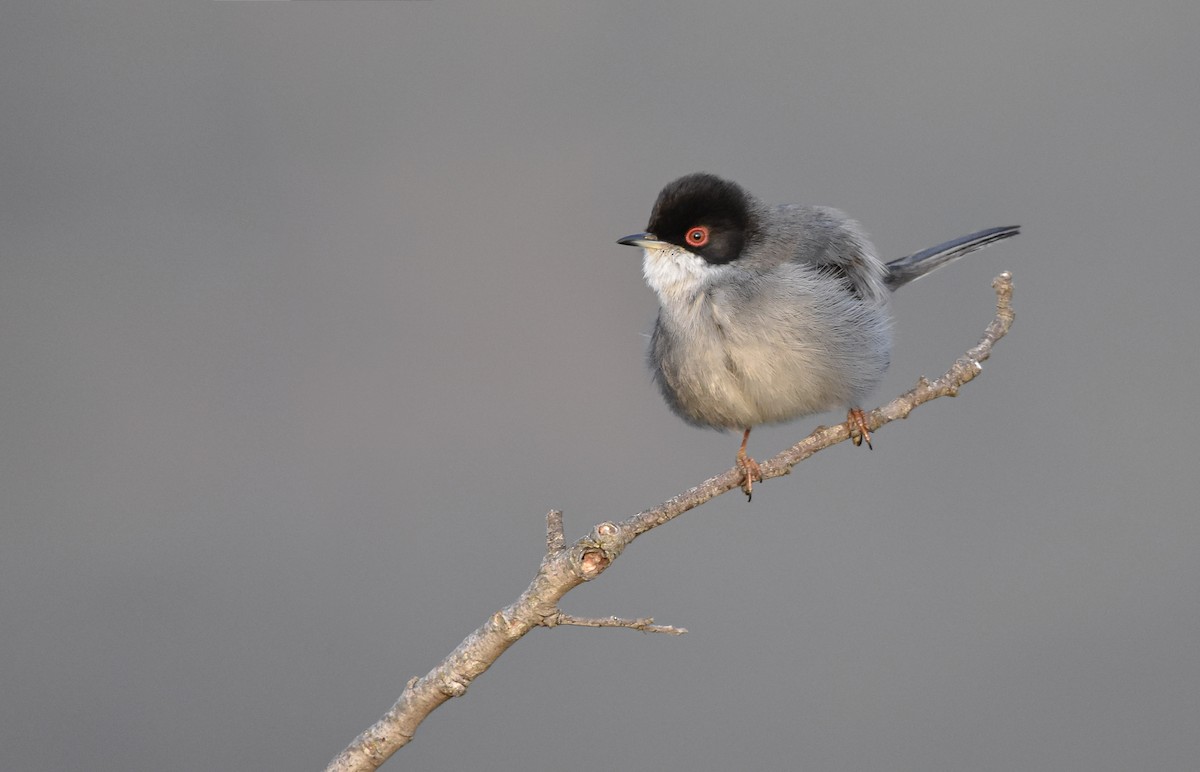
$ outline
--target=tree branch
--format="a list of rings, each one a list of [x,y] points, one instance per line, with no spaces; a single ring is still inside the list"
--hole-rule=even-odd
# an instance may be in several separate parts
[[[459,696],[513,644],[535,627],[565,625],[632,628],[648,632],[685,633],[683,628],[653,624],[653,619],[579,618],[562,613],[557,604],[569,590],[600,575],[636,537],[729,490],[740,487],[742,472],[735,467],[698,485],[655,507],[616,523],[607,521],[594,526],[590,534],[566,546],[561,511],[551,510],[547,516],[547,552],[534,579],[517,600],[495,614],[459,644],[438,666],[422,677],[411,679],[395,705],[331,762],[326,772],[358,772],[378,769],[396,750],[407,744],[424,718],[452,697]],[[996,314],[978,344],[956,360],[946,373],[932,382],[922,377],[913,389],[865,415],[869,430],[873,432],[895,420],[905,418],[918,406],[942,396],[956,396],[960,387],[978,376],[995,343],[1007,334],[1013,322],[1011,273],[1003,272],[991,283],[997,295]],[[818,427],[809,436],[760,465],[764,480],[789,474],[794,466],[817,452],[850,438],[849,426],[845,423],[830,427]]]
[[[688,632],[685,628],[663,625],[656,625],[653,618],[645,618],[628,620],[615,617],[597,618],[580,618],[560,612],[549,619],[543,620],[543,624],[548,627],[560,625],[571,625],[589,627],[619,627],[635,629],[645,632],[664,633],[674,635],[680,635]]]

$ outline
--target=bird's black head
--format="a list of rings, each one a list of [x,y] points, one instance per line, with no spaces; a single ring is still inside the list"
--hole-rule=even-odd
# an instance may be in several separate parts
[[[696,173],[679,178],[668,184],[660,193],[653,209],[647,230],[660,240],[674,244],[700,256],[710,264],[724,264],[736,260],[741,254],[753,222],[750,196],[738,185],[710,174]]]

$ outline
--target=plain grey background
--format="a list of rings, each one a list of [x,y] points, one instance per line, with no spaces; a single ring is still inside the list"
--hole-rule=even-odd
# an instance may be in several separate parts
[[[1200,485],[1196,459],[1200,12],[1195,2],[834,3],[70,2],[20,0],[4,6],[0,39],[0,769],[319,769],[469,632],[525,588],[543,552],[545,510],[564,508],[569,536],[646,507],[731,466],[738,437],[686,427],[661,403],[642,360],[656,300],[640,279],[640,254],[613,241],[644,226],[657,190],[675,176],[702,169],[732,177],[766,200],[832,204],[854,214],[890,258],[981,227],[1019,223],[1025,231],[898,294],[898,349],[876,405],[945,367],[976,340],[993,313],[992,276],[1014,271],[1018,322],[975,384],[878,432],[873,453],[841,444],[758,489],[751,506],[734,492],[639,540],[602,579],[569,595],[564,609],[580,615],[650,616],[692,630],[681,638],[578,628],[533,631],[468,691],[435,713],[386,769],[926,770],[1194,770],[1200,758]],[[750,449],[765,459],[835,415],[755,432]]]

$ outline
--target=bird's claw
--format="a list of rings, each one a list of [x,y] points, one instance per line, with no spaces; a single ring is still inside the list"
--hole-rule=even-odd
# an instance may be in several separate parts
[[[848,411],[847,418],[850,439],[855,446],[859,446],[865,441],[869,449],[873,449],[873,447],[865,416],[862,410],[858,408],[853,408]]]
[[[763,478],[760,466],[754,459],[745,454],[744,449],[737,454],[736,464],[737,468],[742,471],[743,476],[741,484],[741,488],[746,495],[749,502],[752,498],[752,486],[755,481],[761,482]]]

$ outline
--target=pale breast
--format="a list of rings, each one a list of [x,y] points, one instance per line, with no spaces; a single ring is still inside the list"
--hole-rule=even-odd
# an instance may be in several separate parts
[[[734,302],[720,292],[701,293],[673,313],[661,312],[652,343],[651,359],[656,378],[669,404],[683,419],[698,425],[736,429],[790,420],[808,414],[857,405],[876,386],[886,370],[891,342],[888,309],[850,296],[816,295],[803,287],[779,285],[784,298],[769,295],[741,296]]]

